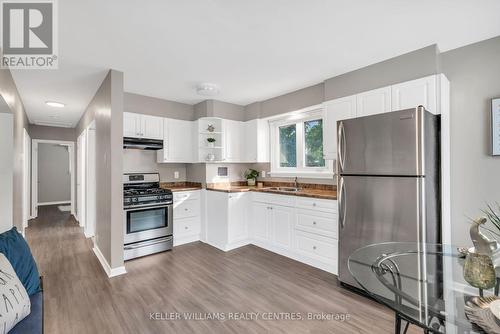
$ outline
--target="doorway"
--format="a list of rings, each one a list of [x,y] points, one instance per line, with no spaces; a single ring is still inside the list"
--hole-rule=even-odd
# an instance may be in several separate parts
[[[38,215],[38,207],[46,205],[59,205],[61,210],[68,210],[75,216],[74,163],[74,142],[68,141],[45,140],[33,139],[32,144],[32,215],[35,219]]]

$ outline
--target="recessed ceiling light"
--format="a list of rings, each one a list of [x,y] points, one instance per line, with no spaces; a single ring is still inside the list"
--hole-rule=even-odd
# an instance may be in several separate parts
[[[63,103],[52,101],[46,101],[45,103],[50,106],[53,107],[61,108],[65,107],[65,104]]]
[[[199,95],[208,96],[214,96],[218,94],[219,92],[219,88],[216,84],[210,83],[202,83],[198,85],[197,84],[196,90]]]

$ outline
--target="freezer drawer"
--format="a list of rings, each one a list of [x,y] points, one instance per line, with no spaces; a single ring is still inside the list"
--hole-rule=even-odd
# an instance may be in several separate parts
[[[339,210],[338,214],[339,226],[339,277],[342,282],[352,285],[357,286],[348,269],[347,264],[349,256],[356,250],[366,245],[391,241],[400,241],[417,242],[421,231],[420,224],[425,207],[421,196],[423,188],[423,178],[415,177],[343,176],[339,181]]]
[[[358,118],[338,122],[338,169],[340,174],[355,175],[408,175],[412,176],[425,174],[425,162],[423,158],[425,151],[425,142],[422,138],[433,136],[426,128],[436,125],[436,122],[424,122],[424,118],[434,117],[421,108],[405,110]]]

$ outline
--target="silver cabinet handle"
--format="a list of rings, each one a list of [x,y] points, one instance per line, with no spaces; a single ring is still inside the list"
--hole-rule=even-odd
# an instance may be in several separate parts
[[[186,231],[188,228],[186,225],[185,227]]]
[[[315,207],[318,205],[315,203],[312,204],[314,208]]]
[[[316,250],[318,248],[315,246],[313,246],[313,250]]]
[[[313,223],[313,225],[316,225],[317,224],[315,220]]]

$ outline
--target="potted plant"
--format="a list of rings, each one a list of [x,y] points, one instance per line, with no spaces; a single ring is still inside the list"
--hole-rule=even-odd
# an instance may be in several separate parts
[[[245,173],[244,175],[247,180],[248,187],[249,186],[255,186],[257,177],[258,177],[259,172],[253,169],[248,169]]]
[[[213,148],[215,145],[216,139],[212,137],[209,137],[208,139],[207,137],[208,147]]]

